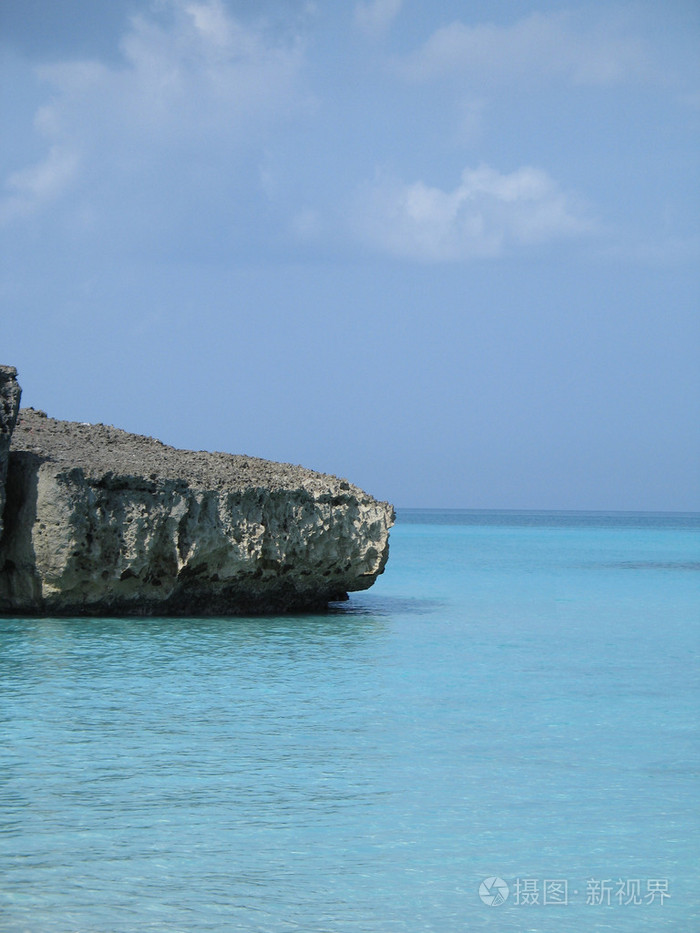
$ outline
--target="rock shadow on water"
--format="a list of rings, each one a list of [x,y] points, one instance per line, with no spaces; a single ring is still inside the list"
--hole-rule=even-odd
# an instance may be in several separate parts
[[[375,637],[386,629],[387,617],[367,611],[359,613],[339,613],[333,612],[269,616],[151,617],[0,617],[0,641],[13,646],[13,652],[26,663],[32,663],[30,658],[65,655],[78,659],[83,655],[109,658],[109,664],[122,663],[112,656],[115,651],[133,659],[145,653],[151,658],[183,653],[192,657],[219,654],[234,656],[252,650],[275,651],[280,648],[297,649],[310,654],[328,647],[335,651]],[[0,661],[0,669],[11,660],[9,656]]]
[[[432,598],[410,597],[384,595],[379,596],[375,594],[365,599],[352,598],[347,602],[329,604],[329,612],[334,615],[357,616],[362,617],[375,616],[381,618],[387,618],[401,615],[420,616],[427,616],[444,610],[449,603],[445,600]]]
[[[312,653],[329,649],[336,653],[383,636],[394,619],[400,616],[426,617],[442,610],[445,604],[439,599],[392,596],[374,596],[334,603],[324,612],[255,616],[123,616],[43,616],[0,617],[0,639],[10,650],[0,668],[33,665],[41,658],[61,658],[99,655],[111,664],[121,663],[111,655],[115,651],[124,653],[123,663],[141,656],[143,652],[162,659],[173,652],[184,652],[193,657],[215,653],[230,655],[249,651],[291,649]]]

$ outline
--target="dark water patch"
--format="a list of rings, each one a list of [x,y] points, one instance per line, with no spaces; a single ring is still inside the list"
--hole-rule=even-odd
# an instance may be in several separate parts
[[[559,511],[553,510],[406,509],[398,508],[397,513],[397,524],[459,525],[479,526],[569,528],[638,528],[700,531],[700,513],[652,512]]]
[[[643,560],[636,560],[634,561],[620,561],[608,563],[599,566],[611,569],[638,570],[684,571],[694,571],[696,572],[700,570],[700,561],[665,561]]]
[[[433,598],[403,597],[387,595],[373,595],[365,600],[351,598],[348,602],[331,604],[330,609],[331,613],[347,616],[369,617],[374,616],[379,618],[400,615],[422,616],[429,615],[442,610],[448,605],[448,601]]]

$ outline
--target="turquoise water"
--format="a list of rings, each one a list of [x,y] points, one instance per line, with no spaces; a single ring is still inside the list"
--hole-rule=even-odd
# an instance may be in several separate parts
[[[376,586],[324,616],[207,620],[0,619],[0,929],[5,933],[109,933],[201,931],[340,933],[543,931],[695,931],[700,925],[698,679],[700,608],[700,516],[445,512],[402,512],[392,534],[390,563]],[[487,903],[501,883],[480,884],[500,877],[509,889],[505,904]]]

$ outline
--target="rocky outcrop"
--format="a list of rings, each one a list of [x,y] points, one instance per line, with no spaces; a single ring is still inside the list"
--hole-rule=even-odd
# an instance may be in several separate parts
[[[0,612],[17,614],[126,615],[217,615],[318,610],[354,591],[369,588],[384,568],[388,555],[388,533],[395,517],[391,505],[377,501],[348,481],[295,466],[241,456],[176,450],[157,441],[106,426],[57,421],[30,409],[22,410],[13,437],[8,475],[4,534],[0,544]]]
[[[11,438],[15,426],[20,404],[21,390],[16,378],[18,373],[14,367],[0,366],[0,540],[3,532],[3,515],[5,503],[5,487]]]

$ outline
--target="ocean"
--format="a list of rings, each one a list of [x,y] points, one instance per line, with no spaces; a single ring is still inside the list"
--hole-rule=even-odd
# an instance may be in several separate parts
[[[699,693],[700,515],[402,510],[392,534],[388,569],[373,587],[322,615],[210,619],[0,619],[0,930],[4,933],[288,933],[458,933],[477,930],[525,933],[652,933],[700,930]]]

